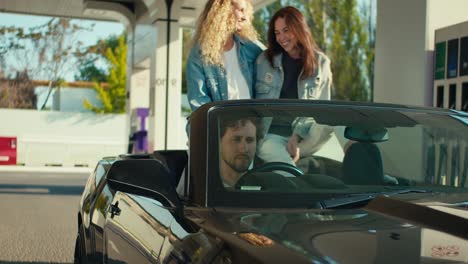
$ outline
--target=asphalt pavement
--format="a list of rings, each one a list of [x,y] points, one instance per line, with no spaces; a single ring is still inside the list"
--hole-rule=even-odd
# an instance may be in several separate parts
[[[77,212],[79,200],[86,180],[93,169],[87,168],[41,167],[0,166],[0,263],[72,263],[77,224]]]

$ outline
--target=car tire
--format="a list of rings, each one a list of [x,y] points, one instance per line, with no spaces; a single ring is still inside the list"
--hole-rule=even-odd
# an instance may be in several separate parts
[[[74,261],[75,264],[83,264],[87,263],[86,256],[86,251],[84,237],[83,228],[81,224],[78,229],[78,232],[75,244]]]

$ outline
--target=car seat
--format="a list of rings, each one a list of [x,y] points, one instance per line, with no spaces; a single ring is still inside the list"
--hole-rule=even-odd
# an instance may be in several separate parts
[[[346,152],[344,157],[342,169],[343,169],[343,180],[346,184],[359,185],[382,185],[384,181],[383,166],[380,151],[374,143],[362,142],[356,142],[351,145]]]
[[[159,160],[166,166],[169,171],[171,175],[171,181],[176,188],[182,174],[182,173],[188,162],[188,155],[186,150],[159,150],[153,152],[154,158]]]

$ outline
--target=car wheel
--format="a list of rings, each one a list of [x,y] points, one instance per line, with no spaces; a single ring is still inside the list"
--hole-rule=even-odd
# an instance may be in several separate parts
[[[84,237],[83,230],[82,232],[83,228],[82,225],[80,225],[75,244],[74,261],[75,264],[83,264],[87,263],[86,258],[86,253]]]

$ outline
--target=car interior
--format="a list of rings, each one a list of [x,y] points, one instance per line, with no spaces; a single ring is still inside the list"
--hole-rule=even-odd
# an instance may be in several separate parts
[[[417,134],[415,138],[426,144],[420,138],[420,134],[433,135],[431,127],[439,126],[438,120],[433,120],[417,113],[392,111],[366,111],[359,109],[348,110],[345,115],[336,109],[327,109],[314,112],[308,116],[313,117],[318,125],[328,126],[334,128],[333,135],[318,151],[308,154],[297,161],[295,166],[280,162],[265,162],[256,155],[252,167],[238,181],[234,189],[226,188],[228,192],[236,191],[245,192],[261,191],[266,192],[299,192],[343,193],[364,192],[376,189],[382,190],[394,186],[422,186],[426,184],[431,186],[431,182],[425,183],[424,174],[415,176],[409,175],[401,167],[401,162],[411,163],[410,159],[396,157],[394,152],[388,153],[389,148],[397,144],[401,145],[408,132]],[[153,152],[153,157],[163,162],[170,172],[172,184],[176,188],[182,176],[188,176],[188,150],[162,150]],[[277,114],[286,115],[297,117],[298,110],[278,109],[270,109],[254,112],[250,108],[247,116],[263,117],[273,116]],[[241,111],[235,115],[246,116]],[[221,118],[226,115],[221,114],[216,117]],[[346,140],[347,144],[343,144],[342,139]],[[210,128],[209,133],[215,133]]]

